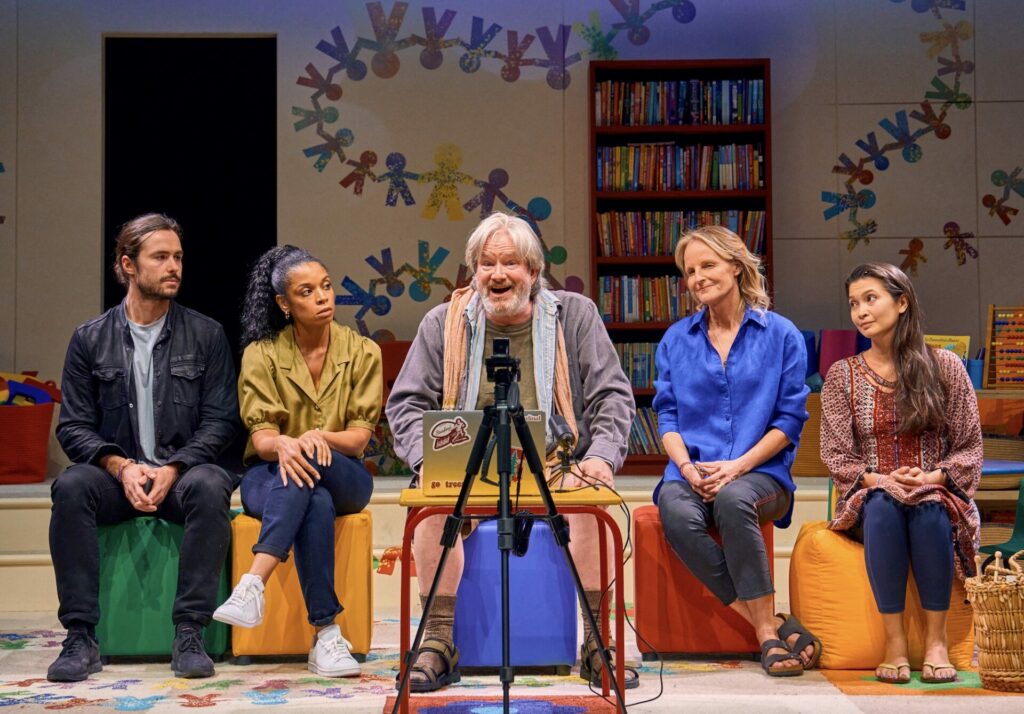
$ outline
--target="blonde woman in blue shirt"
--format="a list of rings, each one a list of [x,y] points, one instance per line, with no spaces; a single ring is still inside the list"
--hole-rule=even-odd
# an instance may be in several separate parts
[[[734,232],[720,226],[708,226],[686,233],[675,249],[675,261],[700,309],[668,329],[657,350],[656,409],[669,463],[654,496],[669,544],[687,567],[722,602],[752,624],[761,647],[762,668],[771,676],[795,676],[816,665],[822,645],[793,618],[774,614],[772,574],[760,525],[772,519],[780,527],[789,527],[794,487],[790,469],[806,414],[806,351],[802,335],[789,320],[772,312],[760,261]],[[722,540],[721,547],[708,533],[716,525]]]

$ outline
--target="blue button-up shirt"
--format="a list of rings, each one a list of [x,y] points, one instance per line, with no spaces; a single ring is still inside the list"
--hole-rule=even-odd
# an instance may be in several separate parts
[[[693,461],[734,460],[750,450],[771,428],[780,429],[792,443],[754,470],[771,476],[791,492],[796,490],[790,472],[803,425],[807,418],[806,349],[802,335],[788,319],[772,312],[761,312],[748,308],[724,366],[709,338],[704,309],[676,323],[667,330],[656,352],[657,380],[653,405],[658,415],[660,435],[675,431],[681,436]],[[676,465],[669,460],[662,481],[685,480]],[[781,528],[789,527],[792,510],[792,502],[786,515],[775,523]],[[656,503],[660,482],[653,495]]]

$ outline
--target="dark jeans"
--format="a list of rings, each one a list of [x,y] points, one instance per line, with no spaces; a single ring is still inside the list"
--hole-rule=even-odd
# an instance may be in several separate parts
[[[760,530],[760,524],[781,518],[787,511],[792,495],[771,476],[757,472],[750,472],[723,487],[711,503],[705,503],[685,480],[664,482],[658,498],[659,512],[666,537],[676,554],[693,574],[726,606],[737,600],[751,600],[775,593],[765,543]],[[722,544],[716,543],[707,530],[713,525],[717,527]]]
[[[75,464],[54,480],[51,490],[53,504],[49,531],[50,547],[60,604],[58,614],[61,624],[66,628],[73,623],[96,625],[99,621],[99,553],[96,526],[116,524],[139,516],[155,516],[184,525],[176,598],[173,607],[173,622],[193,621],[207,626],[217,603],[217,590],[221,571],[224,566],[230,538],[229,502],[236,483],[235,477],[220,467],[210,464],[196,465],[179,477],[155,512],[145,513],[133,508],[124,494],[123,487],[101,468],[87,464]]]
[[[954,567],[952,527],[948,512],[940,502],[925,502],[912,507],[899,503],[883,491],[877,489],[867,497],[862,510],[863,537],[866,568],[879,612],[885,614],[904,612],[909,567],[913,567],[922,609],[943,612],[949,608]]]
[[[369,502],[374,480],[361,461],[332,450],[332,464],[326,468],[313,463],[321,477],[312,488],[298,486],[290,480],[283,485],[277,462],[259,462],[247,470],[241,484],[241,497],[246,513],[263,521],[258,541],[253,548],[253,553],[266,553],[284,561],[294,545],[296,557],[296,567],[306,605],[309,622],[318,627],[330,624],[342,610],[335,591],[335,576],[334,521],[336,517],[361,512]]]

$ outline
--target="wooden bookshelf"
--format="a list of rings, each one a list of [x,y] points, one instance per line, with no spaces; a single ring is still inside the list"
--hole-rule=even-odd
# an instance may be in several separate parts
[[[596,61],[589,66],[589,192],[590,204],[591,294],[605,318],[605,325],[631,379],[638,408],[649,409],[653,398],[654,350],[668,326],[693,310],[672,255],[677,238],[692,226],[715,221],[729,225],[763,257],[768,281],[772,281],[770,68],[768,59],[677,61]],[[660,453],[635,453],[639,445],[650,442],[651,423],[638,418],[639,438],[633,438],[622,474],[660,474],[668,460]]]

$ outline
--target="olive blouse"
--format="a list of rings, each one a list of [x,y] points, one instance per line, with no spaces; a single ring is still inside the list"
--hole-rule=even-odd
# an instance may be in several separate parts
[[[336,432],[356,426],[374,430],[380,415],[383,383],[381,353],[378,344],[346,327],[333,322],[318,391],[314,386],[310,372],[295,341],[293,328],[285,327],[272,339],[250,343],[243,352],[238,388],[241,417],[250,435],[243,462],[248,466],[258,459],[251,438],[253,431],[272,429],[295,438],[311,429]]]

